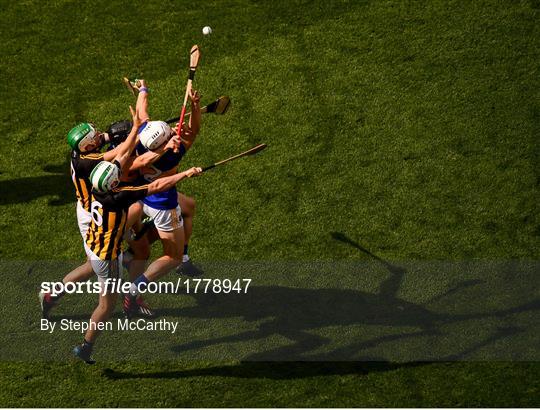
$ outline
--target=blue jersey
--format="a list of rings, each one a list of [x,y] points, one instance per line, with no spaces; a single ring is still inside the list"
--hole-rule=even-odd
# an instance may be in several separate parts
[[[181,144],[178,154],[171,150],[166,151],[159,159],[149,166],[142,169],[141,172],[143,179],[148,182],[152,182],[163,173],[177,168],[180,161],[186,152],[185,146]],[[175,209],[178,205],[178,199],[176,187],[174,187],[166,191],[151,195],[144,198],[143,202],[147,205],[155,209],[159,209],[163,210],[170,209]],[[144,154],[148,150],[139,143],[136,149],[138,155]]]

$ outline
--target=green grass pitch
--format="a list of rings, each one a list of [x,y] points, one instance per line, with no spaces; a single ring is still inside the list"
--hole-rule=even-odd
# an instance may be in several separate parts
[[[265,141],[270,147],[256,158],[244,159],[182,184],[181,189],[198,200],[198,215],[190,248],[192,257],[200,261],[349,261],[399,264],[414,261],[537,261],[540,255],[540,223],[538,186],[540,119],[540,2],[534,0],[430,1],[201,1],[2,1],[0,84],[0,266],[38,260],[77,261],[84,257],[75,217],[74,192],[69,176],[67,131],[79,121],[89,120],[102,127],[129,116],[128,105],[134,101],[121,84],[121,76],[138,76],[149,80],[151,116],[162,119],[179,115],[187,73],[189,47],[198,43],[203,55],[195,81],[204,104],[225,93],[232,98],[231,110],[224,116],[205,116],[197,143],[182,163],[184,167],[209,164]],[[3,360],[0,364],[0,406],[78,406],[323,407],[540,406],[540,364],[533,361],[387,362],[358,360],[346,362],[258,362],[186,360],[101,360],[94,368],[69,360],[69,348],[81,338],[72,333],[66,342],[43,345],[36,297],[39,284],[31,275],[2,271],[0,349],[32,352],[41,347],[65,354],[66,359],[43,361]],[[475,301],[500,309],[526,302],[507,299],[523,291],[539,300],[537,274],[526,289],[516,289],[500,275],[499,288],[475,294]],[[419,305],[448,289],[446,279],[418,281],[406,273],[398,299]],[[280,286],[323,288],[349,285],[345,279],[322,276],[281,278]],[[538,302],[506,320],[519,328],[538,320]],[[244,325],[241,318],[225,317],[214,320],[216,334]],[[373,294],[385,277],[367,275],[358,286],[365,294]],[[71,297],[65,307],[88,315],[94,301]],[[538,335],[529,330],[512,340],[538,351]],[[104,334],[95,358],[111,349],[112,339]],[[194,333],[181,335],[186,343],[204,336],[204,329],[194,329]],[[360,246],[350,246],[337,239],[341,234]],[[467,280],[465,272],[452,278],[454,284]],[[205,38],[200,31],[208,24],[214,32]],[[128,337],[125,344],[141,343],[145,340]],[[259,279],[269,287],[272,276]]]

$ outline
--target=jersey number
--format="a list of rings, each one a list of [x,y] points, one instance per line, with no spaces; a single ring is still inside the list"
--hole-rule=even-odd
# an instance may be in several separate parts
[[[93,201],[91,204],[91,216],[93,221],[97,226],[101,226],[103,222],[103,217],[101,212],[100,211],[103,207],[101,203],[97,201]]]
[[[75,171],[72,160],[70,163],[70,165],[71,175],[73,183],[76,184],[76,178]]]

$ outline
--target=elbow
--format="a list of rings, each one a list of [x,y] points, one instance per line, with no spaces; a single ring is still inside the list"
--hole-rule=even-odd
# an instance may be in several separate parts
[[[140,156],[136,158],[136,159],[133,163],[132,167],[134,170],[149,166],[152,164],[152,160],[148,158],[144,158],[143,156]]]

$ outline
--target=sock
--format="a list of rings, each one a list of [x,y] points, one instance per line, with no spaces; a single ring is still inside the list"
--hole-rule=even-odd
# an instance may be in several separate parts
[[[183,253],[184,255],[188,255],[188,244],[185,244],[184,246]]]
[[[132,297],[136,297],[139,293],[139,288],[142,292],[143,291],[145,290],[147,285],[150,281],[142,274],[133,282],[132,283],[130,289],[130,293]]]
[[[188,254],[184,254],[182,258],[182,262],[186,262],[190,260],[190,258]]]

